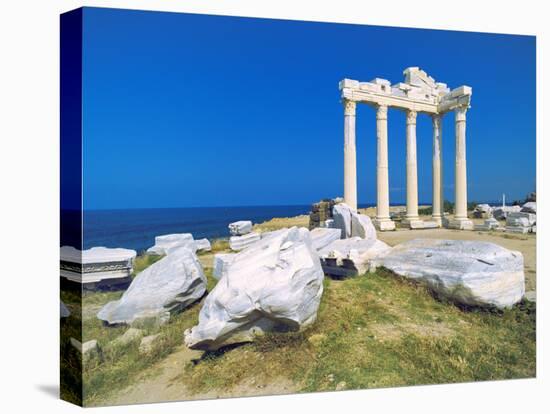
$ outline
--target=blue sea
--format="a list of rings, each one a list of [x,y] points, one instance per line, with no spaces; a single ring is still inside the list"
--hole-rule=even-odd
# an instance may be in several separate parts
[[[289,217],[309,213],[311,205],[294,205],[290,206],[264,206],[230,207],[165,208],[151,209],[88,210],[84,212],[84,250],[96,246],[129,248],[140,252],[154,245],[154,236],[173,233],[192,233],[195,239],[204,238],[216,238],[229,237],[228,224],[238,220],[250,220],[254,223],[260,223],[275,217]]]
[[[195,239],[204,238],[218,238],[229,237],[228,224],[238,220],[250,220],[254,223],[260,223],[276,217],[291,217],[309,213],[311,205],[296,205],[280,206],[212,207],[136,209],[98,210],[85,210],[84,215],[84,234],[83,241],[85,249],[97,246],[130,248],[140,252],[154,245],[154,236],[173,233],[192,233]],[[374,204],[359,204],[361,208],[374,206]],[[400,205],[405,203],[396,203]]]

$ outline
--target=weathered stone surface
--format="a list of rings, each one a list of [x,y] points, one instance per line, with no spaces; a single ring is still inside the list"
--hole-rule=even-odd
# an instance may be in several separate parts
[[[151,335],[143,337],[140,342],[139,349],[139,353],[144,354],[148,354],[152,352],[154,350],[156,341],[160,336],[160,334],[153,334],[155,335]]]
[[[130,276],[133,270],[133,261],[137,254],[134,250],[119,248],[95,247],[81,251],[70,246],[63,246],[60,250],[60,270],[61,276],[72,282],[80,283],[86,288],[92,289],[104,287],[107,288],[123,284],[127,285],[130,280]]]
[[[305,227],[277,230],[247,249],[237,254],[225,274],[207,297],[199,315],[199,324],[185,331],[185,343],[192,349],[214,350],[229,344],[251,341],[257,335],[267,331],[278,330],[297,330],[312,324],[315,320],[323,289],[323,274],[317,254],[312,246],[309,232]]]
[[[170,249],[180,246],[189,245],[193,245],[194,240],[192,234],[188,233],[182,233],[180,234],[171,234],[163,235],[155,237],[155,245],[148,249],[147,252],[148,254],[159,255],[166,255]]]
[[[529,232],[531,228],[528,226],[518,225],[514,225],[512,226],[507,226],[505,227],[505,231],[508,233],[514,233],[525,234]]]
[[[319,250],[326,246],[332,242],[341,238],[341,229],[325,228],[315,228],[310,231],[310,236],[312,241],[312,245],[315,250]]]
[[[344,203],[334,205],[333,210],[334,229],[335,228],[341,229],[342,233],[341,237],[344,239],[351,237],[360,237],[366,239],[376,239],[376,230],[369,217],[365,215],[357,213]]]
[[[524,204],[521,209],[521,212],[530,213],[536,214],[537,210],[536,202],[532,201]]]
[[[517,212],[520,212],[521,208],[520,206],[503,206],[499,207],[495,207],[493,210],[493,216],[498,220],[505,220],[509,213]]]
[[[240,236],[231,236],[229,242],[231,250],[238,251],[243,250],[259,241],[261,237],[259,233],[253,232]]]
[[[508,225],[520,225],[524,226],[525,220],[527,220],[527,225],[530,226],[535,224],[536,222],[536,214],[524,212],[514,212],[509,214],[508,215],[506,221],[507,226]]]
[[[97,340],[90,340],[86,342],[82,343],[76,339],[71,337],[70,340],[71,345],[79,352],[82,354],[82,360],[84,364],[88,363],[94,359],[102,360],[103,357],[102,352]]]
[[[480,231],[487,231],[496,230],[499,226],[499,221],[492,217],[490,218],[485,220],[483,224],[481,224],[475,225],[474,229]]]
[[[143,337],[144,333],[141,329],[134,328],[130,328],[124,332],[124,334],[118,337],[111,342],[111,346],[112,345],[116,347],[126,346],[133,342],[138,340]]]
[[[472,241],[450,240],[416,239],[395,246],[388,254],[376,260],[377,264],[381,265],[399,275],[420,281],[426,284],[438,294],[458,303],[480,306],[494,306],[500,308],[510,307],[522,299],[525,290],[524,277],[523,257],[520,252],[508,250],[493,243]]]
[[[60,318],[65,318],[70,316],[70,312],[69,310],[63,302],[64,301],[60,301]]]
[[[182,310],[202,297],[206,290],[206,280],[201,265],[193,251],[187,247],[183,246],[173,251],[168,255],[155,263],[136,276],[128,289],[119,300],[107,303],[98,313],[98,318],[110,324],[131,324],[138,320],[152,319],[164,322],[170,314]]]
[[[387,244],[379,240],[373,239],[363,239],[359,237],[352,237],[352,238],[337,240],[319,250],[318,254],[321,259],[323,270],[326,274],[337,277],[344,277],[353,276],[367,272],[370,268],[370,264],[371,260],[383,255],[392,250]]]
[[[524,296],[525,300],[532,302],[536,302],[536,291],[527,291]]]
[[[492,217],[492,212],[493,208],[488,204],[478,204],[473,211],[473,216],[477,218],[487,218]]]
[[[231,235],[234,236],[241,236],[250,233],[252,230],[253,225],[251,221],[245,220],[240,220],[242,221],[237,221],[229,224],[228,227]]]
[[[216,280],[220,280],[222,276],[226,273],[229,266],[233,260],[237,253],[219,253],[214,256],[213,272],[213,276]]]
[[[201,239],[199,239],[194,241],[194,245],[196,250],[199,251],[211,251],[211,244],[209,240],[205,238]]]

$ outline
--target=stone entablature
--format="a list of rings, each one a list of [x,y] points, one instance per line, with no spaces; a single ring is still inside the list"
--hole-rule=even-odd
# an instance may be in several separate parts
[[[377,149],[377,213],[374,221],[379,230],[393,230],[396,226],[389,217],[389,192],[387,114],[389,108],[406,111],[406,136],[407,154],[406,158],[407,184],[407,212],[404,222],[412,228],[424,228],[423,223],[418,216],[418,194],[416,140],[416,123],[418,115],[424,113],[432,117],[433,131],[433,220],[437,225],[442,226],[443,210],[442,117],[450,111],[455,111],[455,218],[448,224],[451,228],[470,229],[474,226],[467,216],[466,149],[466,112],[470,105],[472,88],[464,85],[450,91],[445,83],[437,82],[424,71],[417,67],[410,67],[404,70],[404,81],[393,85],[387,80],[378,77],[368,83],[350,79],[340,81],[339,86],[344,107],[344,202],[356,210],[357,206],[355,123],[357,103],[364,103],[376,107]]]
[[[356,80],[348,79],[341,80],[339,85],[342,99],[347,101],[386,106],[404,110],[434,114],[443,114],[459,107],[469,107],[472,93],[472,88],[468,86],[461,86],[450,91],[446,84],[437,82],[424,71],[416,67],[411,67],[404,70],[405,81],[392,85],[388,80],[376,78],[369,82],[360,82]]]

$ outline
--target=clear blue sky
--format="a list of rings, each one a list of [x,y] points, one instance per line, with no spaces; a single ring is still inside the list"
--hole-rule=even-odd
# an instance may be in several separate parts
[[[322,23],[86,8],[84,12],[83,66],[84,202],[85,209],[290,204],[304,204],[343,194],[343,110],[339,100],[338,81],[345,77],[367,82],[377,76],[395,83],[402,80],[403,68],[419,65],[438,81],[446,83],[452,88],[465,84],[473,87],[472,106],[467,116],[468,200],[496,200],[505,192],[510,200],[522,198],[535,187],[535,37]],[[359,203],[373,203],[376,199],[376,142],[374,109],[360,104],[357,113],[358,193]],[[390,202],[395,203],[405,201],[405,116],[400,111],[389,110],[389,134]],[[426,115],[419,115],[417,129],[419,200],[431,202],[432,120]],[[454,200],[454,114],[445,116],[443,131],[445,199]]]

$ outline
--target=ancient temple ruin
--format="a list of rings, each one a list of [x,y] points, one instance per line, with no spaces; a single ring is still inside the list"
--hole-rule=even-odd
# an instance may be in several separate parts
[[[377,163],[377,210],[375,224],[379,230],[393,230],[396,224],[390,219],[389,197],[387,113],[389,108],[395,108],[406,112],[406,194],[406,215],[403,222],[411,228],[423,228],[424,224],[418,217],[418,192],[416,142],[416,124],[417,114],[424,113],[431,116],[433,125],[433,220],[439,227],[443,223],[443,177],[442,154],[442,117],[449,112],[455,111],[455,211],[454,218],[448,222],[448,227],[460,229],[473,229],[473,224],[467,216],[466,135],[466,113],[470,105],[472,88],[468,86],[461,86],[450,91],[446,84],[437,82],[424,71],[417,67],[410,67],[404,70],[405,81],[392,85],[388,80],[377,78],[369,82],[345,79],[340,82],[339,86],[344,107],[344,200],[352,209],[357,209],[357,191],[355,129],[356,103],[364,103],[376,107]]]

